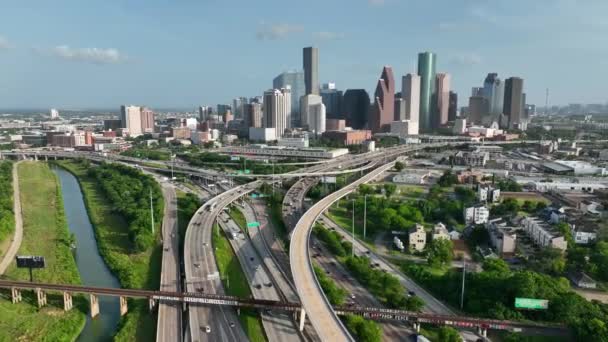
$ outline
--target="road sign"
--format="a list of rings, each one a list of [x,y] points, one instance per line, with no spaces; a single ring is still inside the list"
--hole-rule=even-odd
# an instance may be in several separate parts
[[[245,169],[247,170],[244,170],[245,175],[246,174],[250,174],[250,170],[249,169]]]
[[[40,256],[17,256],[16,259],[17,267],[20,268],[45,268],[45,261],[44,257]]]
[[[260,223],[256,221],[252,222],[248,222],[247,225],[248,228],[257,227],[261,226],[260,225]]]
[[[239,161],[240,159],[240,157],[238,156],[231,156],[231,161]]]
[[[526,309],[540,310],[544,310],[548,309],[548,305],[549,301],[547,300],[538,299],[524,298],[515,298],[515,308]]]
[[[253,198],[258,198],[259,196],[260,195],[254,193],[250,195],[252,199]]]

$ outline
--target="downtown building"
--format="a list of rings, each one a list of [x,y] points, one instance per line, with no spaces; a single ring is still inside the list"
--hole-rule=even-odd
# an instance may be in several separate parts
[[[418,135],[420,126],[420,91],[421,77],[414,74],[408,74],[402,77],[402,89],[401,94],[404,104],[405,115],[404,120],[408,122],[408,133],[412,135]]]
[[[318,48],[314,47],[307,47],[303,49],[303,65],[304,73],[305,91],[305,95],[313,94],[319,96],[318,66],[318,61],[319,57]]]
[[[273,128],[275,133],[275,137],[273,140],[279,139],[285,132],[285,130],[291,128],[291,93],[290,88],[284,88],[280,89],[272,89],[265,92],[264,97],[263,124],[264,128]]]
[[[281,89],[289,87],[291,88],[291,101],[292,123],[295,126],[299,125],[301,121],[300,104],[300,100],[302,96],[306,95],[305,90],[304,72],[300,71],[287,71],[280,74],[273,79],[273,89]]]
[[[347,89],[343,96],[342,107],[342,117],[345,121],[345,125],[354,129],[364,129],[368,124],[371,108],[369,95],[365,89]]]
[[[424,131],[428,132],[432,130],[433,100],[436,87],[435,85],[436,81],[436,54],[429,52],[418,53],[418,74],[420,78],[420,104],[419,108],[420,112],[420,128]]]
[[[326,83],[321,87],[320,93],[322,101],[326,108],[326,113],[328,118],[335,119],[342,119],[342,108],[343,92],[336,89],[335,83]]]
[[[436,129],[447,124],[448,120],[449,101],[450,89],[450,84],[451,78],[449,74],[445,73],[436,73],[436,88],[435,93],[436,105],[435,110],[432,117],[433,119],[431,123],[433,129]]]
[[[505,126],[509,129],[518,129],[525,131],[527,127],[527,119],[525,116],[525,94],[523,93],[524,81],[522,78],[516,77],[512,77],[505,80],[505,86],[503,113],[506,117],[503,126]]]
[[[120,114],[121,128],[130,136],[134,137],[139,136],[145,133],[150,133],[154,132],[154,112],[148,108],[144,107],[129,105],[130,106],[122,105]]]
[[[369,122],[369,126],[373,133],[385,132],[390,130],[390,125],[394,120],[395,90],[395,86],[392,68],[386,65],[383,69],[375,91],[374,104],[372,111],[372,115]]]

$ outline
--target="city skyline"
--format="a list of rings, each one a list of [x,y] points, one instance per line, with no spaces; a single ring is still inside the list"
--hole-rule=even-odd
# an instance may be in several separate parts
[[[416,53],[427,50],[437,53],[437,71],[452,74],[452,89],[464,96],[473,85],[481,84],[488,73],[497,72],[503,78],[518,76],[526,79],[528,102],[543,106],[546,87],[550,89],[549,105],[573,103],[606,103],[599,83],[608,68],[603,68],[608,50],[593,41],[606,34],[606,28],[592,23],[608,6],[596,0],[576,6],[569,1],[542,1],[527,5],[525,14],[515,10],[522,2],[503,4],[468,0],[460,4],[432,0],[427,4],[399,1],[359,1],[351,5],[352,11],[346,19],[334,20],[333,13],[344,6],[345,2],[297,4],[286,15],[268,5],[241,4],[248,16],[240,26],[224,29],[220,35],[215,28],[224,24],[214,18],[239,16],[227,4],[187,2],[169,5],[159,1],[122,3],[115,1],[87,4],[63,0],[53,4],[7,4],[0,18],[6,26],[0,28],[0,64],[9,66],[0,81],[0,108],[112,108],[121,103],[144,103],[153,108],[195,108],[202,104],[229,103],[234,97],[261,95],[273,77],[284,71],[301,68],[301,50],[303,46],[316,46],[320,48],[319,83],[334,81],[344,90],[362,88],[373,94],[379,67],[391,64],[397,77],[415,71]],[[574,69],[561,66],[583,63],[591,61],[599,76],[588,80]],[[378,36],[399,40],[407,39],[407,43],[382,47],[383,54],[374,53],[386,39],[376,40]],[[163,17],[163,28],[147,26],[143,29],[140,23]],[[200,14],[213,10],[215,15],[208,20],[193,20]],[[587,23],[573,27],[573,18],[588,17]],[[366,32],[354,24],[364,19],[370,24]],[[416,18],[415,13],[436,13],[432,18]],[[50,18],[56,18],[52,26],[44,24]],[[360,41],[367,41],[365,50],[361,48]],[[521,17],[535,20],[512,20]],[[526,22],[516,26],[510,22]],[[325,11],[315,11],[322,5]],[[88,30],[76,29],[85,25]]]

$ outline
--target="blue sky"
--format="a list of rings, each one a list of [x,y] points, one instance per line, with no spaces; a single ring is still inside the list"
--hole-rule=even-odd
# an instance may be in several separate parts
[[[219,0],[0,0],[0,108],[114,108],[123,103],[146,104],[153,107],[192,108],[201,104],[228,102],[234,97],[259,95],[272,85],[272,78],[282,71],[302,67],[301,48],[313,44],[320,49],[320,82],[335,81],[340,89],[353,88],[373,89],[383,65],[392,65],[397,77],[414,71],[418,52],[428,50],[438,53],[438,70],[452,74],[452,87],[459,93],[460,105],[466,105],[471,87],[480,85],[488,72],[498,72],[500,77],[519,76],[524,78],[529,103],[544,104],[545,88],[550,88],[550,104],[607,102],[605,81],[608,77],[608,20],[608,0],[319,0],[297,1],[262,0],[251,1]]]

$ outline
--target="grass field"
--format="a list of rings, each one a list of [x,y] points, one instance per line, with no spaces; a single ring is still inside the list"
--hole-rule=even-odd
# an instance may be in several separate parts
[[[346,210],[345,205],[353,205],[345,200],[340,200],[339,207],[333,204],[326,213],[329,218],[341,227],[350,233],[352,230],[352,214]],[[369,249],[375,250],[375,246],[373,244],[373,236],[371,236],[370,231],[367,231],[367,235],[365,241],[363,238],[363,213],[355,212],[355,234],[356,238],[360,239]]]
[[[215,249],[215,256],[225,289],[227,294],[245,298],[250,298],[251,294],[250,288],[237,258],[234,254],[230,245],[226,237],[219,230],[216,224],[213,229],[213,245]],[[243,327],[245,332],[251,341],[256,342],[266,341],[259,314],[255,310],[247,309],[242,309],[239,318],[240,322]]]
[[[81,186],[87,211],[94,229],[100,253],[111,270],[117,276],[123,288],[135,288],[158,289],[160,280],[161,256],[161,247],[157,244],[153,249],[140,253],[133,253],[130,246],[127,228],[128,224],[123,218],[112,210],[112,206],[94,180],[86,175],[86,166],[74,161],[57,161],[56,163],[75,175]],[[115,339],[119,341],[150,341],[156,339],[156,316],[149,313],[147,300],[129,300],[129,312],[121,321]]]
[[[59,181],[46,163],[26,162],[18,165],[19,181],[23,216],[24,236],[18,255],[40,255],[45,257],[47,268],[34,271],[34,280],[42,282],[80,284],[81,282],[77,267],[68,244],[69,232],[64,212]],[[74,298],[77,308],[67,312],[63,311],[62,295],[57,294],[48,296],[48,306],[38,310],[35,295],[30,291],[23,291],[24,302],[19,304],[11,304],[9,293],[3,291],[0,301],[0,341],[74,341],[85,324],[86,301],[81,298]],[[29,271],[18,268],[13,264],[8,269],[4,277],[15,280],[29,280]]]
[[[243,232],[245,234],[247,234],[247,222],[245,217],[241,210],[236,207],[234,205],[230,207],[229,216],[233,219]]]
[[[552,202],[551,201],[539,194],[531,192],[501,192],[501,198],[503,199],[512,198],[517,200],[518,204],[522,205],[526,200],[533,202],[543,202],[548,205]]]

